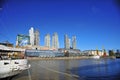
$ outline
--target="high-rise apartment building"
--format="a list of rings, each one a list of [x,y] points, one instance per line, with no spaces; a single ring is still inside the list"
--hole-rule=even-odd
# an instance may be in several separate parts
[[[68,48],[71,48],[71,39],[69,37],[68,42]]]
[[[37,45],[38,47],[40,39],[39,36],[39,31],[38,30],[34,30],[34,28],[32,26],[29,31],[30,41],[30,45],[35,46],[33,45]]]
[[[76,49],[76,36],[72,36],[72,48],[75,49]]]
[[[64,43],[65,49],[70,49],[70,40],[68,36],[66,35],[68,34],[64,35]]]
[[[46,34],[45,37],[45,46],[49,48],[50,48],[50,34]]]
[[[34,45],[37,45],[38,46],[40,41],[39,34],[39,30],[35,30],[34,35],[34,39],[35,37],[34,41]]]
[[[52,48],[58,49],[59,47],[59,45],[58,34],[55,32],[52,37]]]
[[[34,35],[34,28],[32,26],[29,31],[30,41],[30,45],[32,45],[33,47],[34,43],[34,38],[35,40]]]

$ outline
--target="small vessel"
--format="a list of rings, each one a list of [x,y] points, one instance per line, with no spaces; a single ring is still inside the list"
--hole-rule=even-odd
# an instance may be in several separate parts
[[[100,58],[98,49],[96,49],[96,55],[93,55],[94,60],[95,59],[99,59]]]
[[[25,56],[25,49],[21,49],[9,47],[1,45],[0,46],[0,78],[4,78],[19,74],[20,73],[25,70],[30,68],[30,64],[28,64],[27,58]]]
[[[95,59],[99,59],[101,57],[99,55],[98,55],[91,56]]]
[[[116,58],[120,58],[120,55],[116,55]]]

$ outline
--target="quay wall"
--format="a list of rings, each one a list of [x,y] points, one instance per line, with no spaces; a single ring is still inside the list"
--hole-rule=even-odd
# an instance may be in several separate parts
[[[27,57],[28,60],[63,60],[67,59],[65,60],[69,59],[67,60],[74,59],[91,59],[89,58],[94,59],[93,57],[89,56],[76,56],[74,57]],[[106,57],[102,57],[99,59],[107,59],[111,58],[112,59],[116,59],[116,57],[112,56],[108,56]]]

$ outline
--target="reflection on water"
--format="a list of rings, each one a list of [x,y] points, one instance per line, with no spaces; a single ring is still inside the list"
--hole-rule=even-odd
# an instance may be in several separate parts
[[[38,60],[30,61],[31,65],[30,73],[29,74],[31,74],[31,76],[29,75],[28,74],[28,71],[24,71],[24,72],[14,77],[13,80],[30,80],[31,77],[31,80],[120,80],[120,59],[83,59],[81,60]]]

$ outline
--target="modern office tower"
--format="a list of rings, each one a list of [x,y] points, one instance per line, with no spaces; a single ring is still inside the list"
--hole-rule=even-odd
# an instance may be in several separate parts
[[[16,46],[25,46],[30,44],[30,37],[28,35],[18,34],[17,37],[16,42]]]
[[[30,45],[34,45],[34,30],[32,26],[29,31],[30,41]]]
[[[46,34],[45,37],[45,46],[49,48],[50,48],[50,34]]]
[[[52,37],[52,48],[58,49],[59,47],[59,45],[58,34],[55,32]]]
[[[40,41],[39,34],[39,30],[35,30],[34,35],[34,45],[37,45],[38,46]]]
[[[75,49],[76,49],[76,36],[72,36],[72,48]]]
[[[65,49],[70,49],[70,40],[67,35],[68,34],[64,35],[64,43]]]

